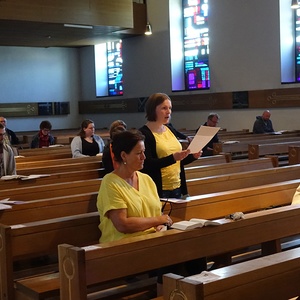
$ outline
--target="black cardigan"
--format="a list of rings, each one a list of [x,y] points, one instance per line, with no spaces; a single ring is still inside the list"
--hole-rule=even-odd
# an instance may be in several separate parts
[[[152,178],[156,185],[159,196],[162,197],[162,181],[161,168],[163,168],[173,164],[176,162],[172,154],[168,156],[162,158],[158,158],[156,150],[156,143],[155,138],[153,134],[149,128],[145,125],[139,129],[145,137],[145,152],[146,158],[144,162],[144,167],[141,171],[147,174]],[[180,162],[180,167],[181,193],[184,195],[188,194],[185,173],[184,169],[184,165],[188,164],[195,160],[194,156],[191,154],[184,159]],[[175,137],[176,135],[172,127],[165,125],[170,129]]]

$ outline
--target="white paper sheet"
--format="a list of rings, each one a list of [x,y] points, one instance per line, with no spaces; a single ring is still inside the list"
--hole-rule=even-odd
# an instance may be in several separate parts
[[[214,136],[218,131],[219,131],[220,127],[213,127],[205,126],[201,126],[194,137],[189,146],[188,149],[190,149],[191,153],[196,153],[203,149],[207,144]]]

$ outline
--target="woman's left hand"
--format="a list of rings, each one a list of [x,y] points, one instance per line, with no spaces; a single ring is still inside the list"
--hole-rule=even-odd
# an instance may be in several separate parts
[[[197,159],[202,155],[203,151],[202,150],[197,153],[194,153],[193,155],[195,159]]]

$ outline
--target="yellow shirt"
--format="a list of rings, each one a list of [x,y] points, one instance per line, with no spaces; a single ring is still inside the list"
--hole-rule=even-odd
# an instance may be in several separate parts
[[[156,141],[156,149],[158,157],[159,158],[165,157],[169,155],[182,150],[182,147],[180,143],[168,127],[166,127],[166,131],[160,134],[156,133],[153,133]],[[180,179],[180,161],[176,161],[176,163],[161,169],[162,177],[162,190],[173,190],[180,187],[181,184]]]
[[[112,222],[107,216],[107,212],[113,209],[127,209],[127,213],[128,217],[152,217],[161,215],[161,204],[155,184],[149,175],[139,172],[137,172],[139,186],[139,190],[137,190],[130,185],[123,179],[114,173],[113,172],[108,174],[104,177],[100,186],[97,202],[97,206],[100,216],[100,223],[99,227],[101,234],[100,242],[107,242],[121,239],[121,238],[145,234],[151,232],[155,232],[155,228],[152,227],[145,231],[127,234],[119,232],[114,226]]]

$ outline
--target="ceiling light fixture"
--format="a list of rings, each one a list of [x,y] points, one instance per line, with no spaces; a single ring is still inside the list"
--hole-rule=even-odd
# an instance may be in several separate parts
[[[93,29],[93,26],[89,25],[72,24],[64,24],[64,27],[78,28],[85,29]]]
[[[148,22],[146,26],[145,35],[152,35],[152,29],[150,23]]]
[[[149,22],[148,17],[148,13],[147,0],[145,0],[144,3],[145,3],[146,11],[147,25],[146,23],[145,35],[152,35],[152,28],[150,23]]]
[[[300,7],[299,6],[298,0],[292,0],[291,7],[292,9],[296,9]]]

